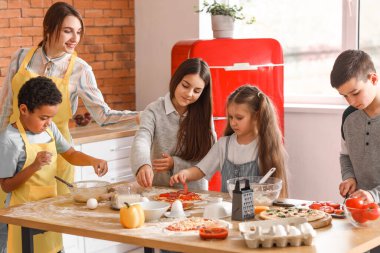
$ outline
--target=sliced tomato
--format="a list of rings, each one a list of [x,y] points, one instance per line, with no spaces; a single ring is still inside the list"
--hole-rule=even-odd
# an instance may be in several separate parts
[[[213,228],[202,228],[199,230],[199,234],[201,238],[201,239],[205,240],[212,239],[225,239],[228,235],[228,229],[224,228],[221,228],[215,227]]]
[[[370,203],[363,206],[363,212],[362,210],[363,217],[369,220],[375,220],[380,216],[379,207],[376,203]]]
[[[345,201],[345,205],[348,207],[353,208],[360,209],[362,208],[364,204],[362,199],[358,198],[349,198]]]
[[[333,213],[334,213],[334,208],[330,206],[324,205],[326,206],[321,206],[319,210],[323,211],[330,214]]]
[[[344,210],[340,209],[335,209],[334,212],[334,214],[341,215],[345,214],[344,213]]]
[[[331,202],[327,202],[326,205],[329,206],[333,207],[335,209],[340,209],[340,204],[338,203]]]
[[[319,210],[322,206],[322,204],[317,202],[315,202],[310,205],[309,206],[310,210],[311,209]]]

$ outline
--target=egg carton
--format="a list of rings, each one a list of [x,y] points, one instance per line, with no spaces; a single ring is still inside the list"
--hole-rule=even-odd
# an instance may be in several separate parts
[[[275,220],[252,221],[239,223],[239,229],[246,243],[249,248],[256,248],[260,247],[267,248],[276,247],[299,246],[304,245],[308,246],[311,245],[316,234],[316,232],[311,225],[307,222],[306,218],[300,217],[294,217],[290,218],[286,218]]]

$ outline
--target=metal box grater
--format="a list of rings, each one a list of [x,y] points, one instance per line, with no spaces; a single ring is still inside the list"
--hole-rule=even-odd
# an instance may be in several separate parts
[[[249,183],[249,179],[244,179],[240,180],[237,180],[235,184],[235,189],[233,190],[232,209],[232,215],[231,219],[241,221],[254,218],[254,212],[253,195],[253,191],[250,187]],[[240,189],[240,181],[241,181],[245,180],[245,184],[244,188]]]

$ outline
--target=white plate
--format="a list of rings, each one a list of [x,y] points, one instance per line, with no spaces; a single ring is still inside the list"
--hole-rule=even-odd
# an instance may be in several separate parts
[[[172,215],[170,211],[166,212],[165,211],[164,216],[165,216],[169,218],[185,218],[181,216],[182,217],[174,216]],[[190,212],[184,211],[185,217],[189,217],[190,216]]]

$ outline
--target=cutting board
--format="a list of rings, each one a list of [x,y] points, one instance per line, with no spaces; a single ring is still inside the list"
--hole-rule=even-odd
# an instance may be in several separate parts
[[[328,226],[331,224],[332,220],[332,216],[329,214],[325,213],[325,216],[322,218],[321,219],[309,222],[311,224],[314,229],[316,229]],[[263,220],[259,215],[255,215],[255,220]]]
[[[312,226],[315,230],[316,229],[320,228],[325,227],[331,224],[332,220],[332,219],[331,215],[326,213],[324,217],[318,220],[313,221],[309,222]]]

